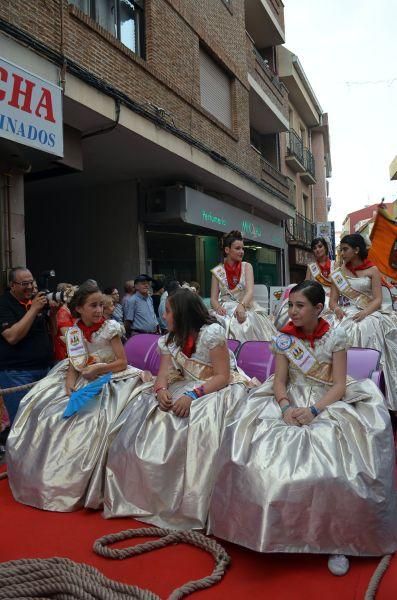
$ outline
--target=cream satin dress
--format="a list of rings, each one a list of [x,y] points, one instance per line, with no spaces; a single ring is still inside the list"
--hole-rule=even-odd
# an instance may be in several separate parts
[[[207,522],[208,508],[214,482],[214,466],[226,419],[232,417],[240,404],[245,404],[248,378],[237,371],[234,357],[230,352],[231,384],[220,390],[192,401],[189,418],[182,418],[161,410],[153,393],[142,394],[141,400],[130,407],[128,417],[110,448],[106,472],[104,517],[133,516],[142,521],[165,527],[176,529],[204,528]],[[213,374],[210,358],[210,350],[226,343],[224,330],[218,323],[203,326],[197,339],[195,351],[189,360],[175,344],[165,345],[166,336],[159,339],[159,349],[162,354],[171,355],[174,369],[170,374],[169,390],[174,400],[203,383]]]
[[[246,293],[246,262],[242,262],[241,278],[237,286],[231,291],[226,284],[227,280],[226,273],[222,264],[215,268],[223,268],[223,281],[216,277],[219,285],[219,301],[221,305],[227,312],[227,316],[220,316],[214,311],[211,312],[225,329],[227,338],[235,339],[241,342],[253,340],[268,341],[275,335],[276,331],[265,309],[261,307],[253,300],[248,308],[246,306],[246,319],[243,323],[239,323],[235,315],[235,313],[238,303],[242,301]]]
[[[64,389],[69,360],[67,359],[57,364],[23,399],[8,438],[6,457],[10,487],[16,500],[41,509],[64,512],[71,511],[83,506],[88,493],[96,506],[100,506],[103,492],[103,480],[110,429],[127,405],[134,400],[142,388],[141,371],[133,367],[112,375],[110,382],[104,386],[100,394],[90,400],[86,406],[74,415],[66,419],[62,416],[69,400]],[[98,362],[113,362],[115,358],[110,342],[113,337],[123,335],[124,327],[113,320],[107,320],[98,331],[92,334],[92,342],[87,342],[88,352]],[[77,381],[76,388],[80,388],[88,383],[81,375]]]
[[[288,426],[282,419],[280,408],[273,395],[273,376],[260,387],[251,392],[246,403],[242,404],[227,423],[217,460],[216,481],[210,507],[209,532],[225,540],[262,552],[321,553],[369,556],[393,553],[397,548],[397,507],[395,483],[395,454],[391,424],[382,394],[371,380],[354,381],[349,378],[344,398],[332,404],[307,426]],[[290,363],[287,389],[291,405],[299,407],[309,407],[321,399],[329,385],[309,378]],[[332,354],[348,347],[345,332],[340,328],[329,332],[315,342],[314,355],[320,363],[332,365]]]
[[[381,352],[381,362],[386,384],[386,397],[388,408],[393,411],[397,411],[397,313],[393,310],[391,302],[383,302],[381,308],[367,316],[360,322],[353,321],[352,317],[362,310],[353,304],[343,307],[346,316],[341,321],[337,321],[337,327],[342,328],[346,331],[350,345],[365,348],[373,348]],[[346,279],[352,288],[372,298],[372,286],[370,277],[353,277],[345,274]]]

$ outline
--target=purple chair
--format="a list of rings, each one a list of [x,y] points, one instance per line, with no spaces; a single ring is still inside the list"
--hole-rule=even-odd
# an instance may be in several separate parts
[[[237,365],[250,377],[256,377],[259,381],[263,382],[274,372],[275,366],[275,358],[270,349],[270,342],[262,341],[246,341],[240,348],[237,355]]]
[[[357,380],[368,378],[372,380],[385,395],[385,382],[383,373],[380,366],[380,352],[374,349],[364,348],[356,348],[350,348],[347,353],[347,373],[352,377]]]
[[[131,337],[126,343],[124,347],[126,353],[128,364],[140,369],[145,370],[145,369],[150,370],[150,365],[153,360],[154,353],[157,355],[157,346],[159,335],[155,334],[138,334]]]
[[[230,351],[231,350],[237,357],[238,350],[240,346],[241,345],[239,341],[232,339],[228,339],[227,341],[227,345]]]

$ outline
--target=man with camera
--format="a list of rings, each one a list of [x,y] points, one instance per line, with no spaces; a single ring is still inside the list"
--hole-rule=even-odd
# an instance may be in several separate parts
[[[50,334],[47,313],[48,301],[44,292],[38,292],[33,298],[33,290],[34,280],[30,271],[22,267],[16,267],[9,272],[9,289],[0,298],[0,389],[18,386],[40,380],[46,375],[52,363],[53,357],[53,346]],[[22,397],[30,390],[24,390],[4,395],[4,401],[12,424]]]

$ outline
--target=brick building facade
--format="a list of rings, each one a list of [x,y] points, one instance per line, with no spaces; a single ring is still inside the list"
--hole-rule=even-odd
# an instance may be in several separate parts
[[[118,284],[141,271],[198,280],[208,293],[208,269],[218,257],[218,239],[227,229],[244,228],[248,247],[247,256],[253,262],[258,283],[283,284],[288,271],[284,225],[296,212],[280,157],[280,133],[288,129],[288,91],[278,76],[278,48],[284,41],[284,9],[281,0],[252,1],[220,0],[104,0],[6,0],[0,4],[0,57],[62,88],[64,153],[62,157],[2,138],[0,130],[0,170],[3,182],[0,200],[4,226],[1,233],[1,267],[4,274],[14,264],[27,262],[35,272],[54,266],[59,279],[77,281],[94,275],[104,284]],[[25,88],[19,90],[22,107]]]

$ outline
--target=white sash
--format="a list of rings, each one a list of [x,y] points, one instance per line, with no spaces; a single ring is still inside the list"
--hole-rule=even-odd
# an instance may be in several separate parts
[[[331,274],[331,278],[341,294],[346,297],[351,301],[358,307],[362,309],[366,307],[371,300],[370,296],[362,292],[361,293],[354,289],[350,284],[341,269],[340,267]]]
[[[65,335],[66,341],[67,351],[69,359],[73,366],[78,371],[82,371],[87,364],[89,357],[87,346],[82,332],[78,325],[75,325],[67,329],[66,336]]]
[[[233,295],[229,288],[227,278],[226,271],[223,264],[219,264],[210,271],[216,278],[220,284],[223,292],[228,294],[233,301],[238,302],[237,298]],[[245,288],[240,282],[235,286],[234,290],[241,290]],[[243,262],[242,267],[241,278],[243,275],[243,267],[245,270],[245,266]]]
[[[306,346],[302,340],[290,335],[281,333],[273,338],[276,346],[300,372],[309,378],[329,385],[332,384],[332,365],[327,363],[319,363],[310,348]]]

